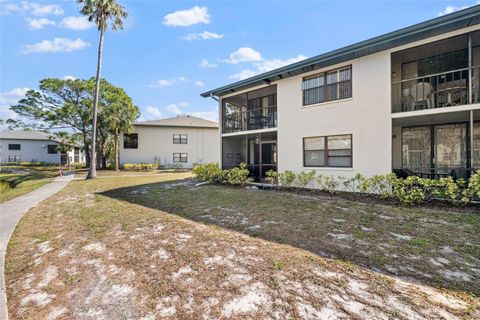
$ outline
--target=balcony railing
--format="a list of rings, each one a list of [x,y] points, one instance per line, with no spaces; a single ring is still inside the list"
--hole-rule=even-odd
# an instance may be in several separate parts
[[[473,76],[474,74],[478,75],[480,71],[480,67],[471,68],[472,82],[470,85],[470,72],[469,68],[461,69],[404,80],[398,81],[392,83],[392,112],[401,112],[421,110],[447,107],[479,102],[479,82],[478,77]],[[470,89],[472,98],[470,103]]]
[[[273,128],[277,127],[277,106],[268,106],[270,107],[256,109],[242,112],[238,112],[227,115],[224,116],[223,123],[223,133],[230,133],[243,131]]]

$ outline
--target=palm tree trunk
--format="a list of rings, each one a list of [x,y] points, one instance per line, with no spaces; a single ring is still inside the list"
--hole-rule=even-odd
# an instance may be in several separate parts
[[[96,179],[96,167],[97,163],[96,158],[96,143],[97,121],[97,114],[99,95],[101,72],[102,55],[104,36],[104,28],[100,28],[100,39],[98,49],[98,56],[97,67],[96,80],[95,93],[93,107],[93,116],[92,135],[91,154],[90,165],[87,177],[87,179]]]
[[[115,154],[115,171],[119,171],[119,140],[120,134],[118,129],[116,129],[115,136],[114,152]]]

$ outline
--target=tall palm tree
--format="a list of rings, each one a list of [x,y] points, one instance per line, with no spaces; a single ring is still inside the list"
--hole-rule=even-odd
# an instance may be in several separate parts
[[[53,133],[49,138],[58,142],[59,142],[57,149],[60,153],[62,155],[66,155],[67,163],[67,167],[69,171],[71,169],[70,162],[70,158],[68,154],[68,152],[72,150],[77,142],[77,137],[67,132],[63,131]]]
[[[77,2],[83,6],[80,11],[83,14],[87,16],[89,21],[93,21],[97,26],[100,33],[100,37],[98,49],[98,55],[95,92],[93,106],[93,114],[91,150],[91,159],[87,179],[92,179],[96,178],[96,140],[97,118],[97,113],[99,96],[101,73],[102,54],[104,38],[104,34],[109,25],[114,32],[119,29],[123,29],[123,20],[127,17],[127,13],[124,7],[118,4],[116,0],[77,0]]]

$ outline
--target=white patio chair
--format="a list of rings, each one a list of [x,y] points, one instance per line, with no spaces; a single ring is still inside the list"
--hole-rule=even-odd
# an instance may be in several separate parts
[[[425,107],[425,101],[427,105],[427,109],[433,108],[433,102],[432,100],[433,96],[432,94],[433,88],[431,84],[426,82],[419,82],[411,87],[410,94],[413,98],[414,100],[413,109],[416,109],[418,105],[422,106],[422,110]]]

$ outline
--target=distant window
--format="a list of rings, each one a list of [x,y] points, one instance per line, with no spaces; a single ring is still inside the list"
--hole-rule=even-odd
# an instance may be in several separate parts
[[[337,135],[335,136],[311,137],[303,138],[304,154],[304,167],[352,167],[352,135]]]
[[[58,146],[56,145],[48,145],[47,148],[47,153],[50,154],[57,154],[57,153],[58,149],[57,151]]]
[[[187,134],[173,134],[173,143],[176,144],[187,144]]]
[[[349,66],[306,77],[303,80],[302,86],[303,96],[303,105],[307,105],[343,99],[352,97],[352,66]]]
[[[9,150],[21,150],[21,145],[19,144],[9,144]]]
[[[124,134],[124,149],[138,149],[138,135],[137,133],[134,133],[130,134]]]
[[[173,153],[173,162],[182,162],[184,163],[188,162],[188,157],[187,153]]]
[[[21,162],[21,157],[19,156],[9,156],[8,158],[8,162],[12,163],[15,162],[19,162],[17,163]]]

